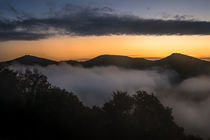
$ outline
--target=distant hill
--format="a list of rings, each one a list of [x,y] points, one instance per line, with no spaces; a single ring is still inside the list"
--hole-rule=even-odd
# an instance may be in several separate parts
[[[129,68],[141,69],[146,68],[151,65],[152,61],[147,60],[143,58],[133,58],[125,56],[113,55],[103,55],[99,56],[90,60],[83,62],[80,63],[85,67],[102,66],[109,66],[111,65],[120,67]]]
[[[147,60],[143,58],[133,58],[125,56],[109,55],[105,55],[99,56],[88,61],[78,63],[81,65],[85,67],[102,66],[111,66],[111,65],[125,68],[136,69],[150,69],[156,67],[157,67],[163,70],[170,69],[168,70],[173,70],[180,74],[181,77],[184,78],[200,75],[203,75],[210,74],[210,62],[202,60],[189,56],[177,53],[174,53],[169,56],[165,58],[159,60],[153,61]]]
[[[5,62],[7,64],[12,64],[16,63],[26,65],[38,65],[45,66],[54,64],[58,64],[57,63],[56,61],[49,60],[44,58],[34,57],[36,56],[25,55],[25,56],[17,58],[13,60]]]
[[[67,64],[74,65],[79,65],[84,67],[105,66],[114,66],[126,68],[131,69],[150,69],[156,67],[163,70],[170,69],[168,70],[173,70],[180,74],[181,77],[184,78],[200,75],[203,75],[210,74],[210,62],[202,60],[189,56],[181,54],[175,53],[174,53],[169,56],[165,58],[158,60],[155,61],[147,60],[143,58],[132,58],[127,56],[113,55],[102,55],[94,58],[87,61],[80,62],[71,60],[67,61],[63,61],[61,62],[66,62]],[[15,63],[17,63],[27,65],[39,65],[44,66],[62,63],[42,58],[27,55],[10,61],[0,63],[9,65]]]
[[[167,57],[157,61],[155,61],[155,65],[161,67],[165,69],[172,69],[174,70],[184,77],[184,78],[187,77],[195,76],[205,74],[210,74],[210,62],[196,58],[189,56],[181,54],[175,53]]]

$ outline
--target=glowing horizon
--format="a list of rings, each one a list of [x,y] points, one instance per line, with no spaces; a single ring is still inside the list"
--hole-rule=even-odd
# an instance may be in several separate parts
[[[189,36],[185,35],[181,36],[177,35],[166,35],[162,36],[144,35],[139,36],[127,35],[113,35],[111,36],[87,36],[83,37],[63,36],[59,36],[52,38],[45,39],[34,41],[14,41],[0,42],[0,61],[4,61],[16,58],[27,54],[45,58],[54,60],[59,61],[73,59],[71,60],[89,59],[101,55],[105,54],[116,55],[124,55],[134,57],[155,57],[160,58],[165,57],[173,53],[180,53],[196,57],[209,57],[210,47],[210,35],[203,36],[195,35]]]

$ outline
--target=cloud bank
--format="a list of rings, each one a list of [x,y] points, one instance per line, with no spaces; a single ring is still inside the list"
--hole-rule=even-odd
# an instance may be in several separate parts
[[[121,90],[122,91],[127,91],[134,94],[138,90],[146,90],[152,92],[159,89],[164,87],[169,89],[170,83],[167,74],[159,73],[155,71],[150,71],[128,70],[112,66],[108,67],[98,67],[90,68],[74,67],[64,63],[64,64],[58,66],[54,65],[49,66],[45,68],[46,67],[27,67],[30,69],[38,69],[42,73],[48,77],[49,82],[53,85],[63,88],[74,93],[87,105],[102,105],[106,101],[110,99],[113,91]],[[11,68],[18,71],[22,71],[26,68],[18,65],[12,65]]]
[[[38,69],[42,73],[47,76],[50,82],[53,85],[63,88],[73,93],[78,96],[81,101],[85,104],[90,106],[95,105],[101,105],[110,99],[113,91],[127,91],[131,94],[133,94],[138,90],[144,90],[150,93],[154,93],[161,101],[165,105],[173,108],[173,115],[177,123],[185,128],[186,132],[193,134],[198,134],[204,137],[210,137],[209,131],[210,129],[210,122],[209,120],[210,116],[210,112],[209,108],[210,104],[210,77],[195,77],[187,79],[179,83],[173,83],[174,79],[178,78],[176,73],[172,71],[159,72],[155,70],[129,70],[116,67],[95,67],[91,68],[73,67],[64,63],[65,64],[59,65],[53,65],[46,67],[42,67],[38,66],[30,67],[27,66],[27,68],[32,69]],[[25,70],[26,66],[14,65],[9,68],[19,71]]]
[[[36,17],[29,16],[22,11],[18,12],[18,10],[12,7],[13,13],[17,13],[16,20],[12,20],[0,19],[0,41],[19,40],[36,40],[58,35],[85,36],[117,35],[210,35],[210,22],[204,21],[189,20],[185,20],[185,15],[178,15],[173,19],[168,20],[156,19],[143,19],[139,17],[131,15],[127,15],[117,14],[113,9],[108,7],[96,8],[76,6],[70,4],[66,4],[61,10],[57,11],[52,11],[48,16],[40,18]]]

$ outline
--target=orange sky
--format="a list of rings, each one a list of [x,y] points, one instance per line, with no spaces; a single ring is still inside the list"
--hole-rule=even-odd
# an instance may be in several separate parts
[[[4,61],[28,54],[55,60],[81,59],[90,58],[100,55],[105,54],[124,55],[136,57],[164,57],[173,53],[181,53],[197,57],[210,57],[210,36],[174,36],[175,35],[168,36],[152,36],[150,35],[146,36],[142,36],[114,35],[112,36],[94,36],[82,37],[62,36],[36,41],[14,41],[0,42],[0,61]]]

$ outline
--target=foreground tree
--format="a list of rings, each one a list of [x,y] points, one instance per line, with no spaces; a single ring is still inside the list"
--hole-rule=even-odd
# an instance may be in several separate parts
[[[124,92],[118,92],[113,94],[113,99],[106,103],[104,105],[103,109],[108,117],[108,125],[107,131],[110,131],[110,137],[120,138],[145,139],[151,140],[154,139],[168,140],[169,139],[174,140],[178,139],[181,140],[186,138],[184,134],[184,129],[176,125],[171,114],[172,110],[168,107],[164,107],[156,97],[147,93],[144,91],[137,91],[136,95],[131,96]]]

